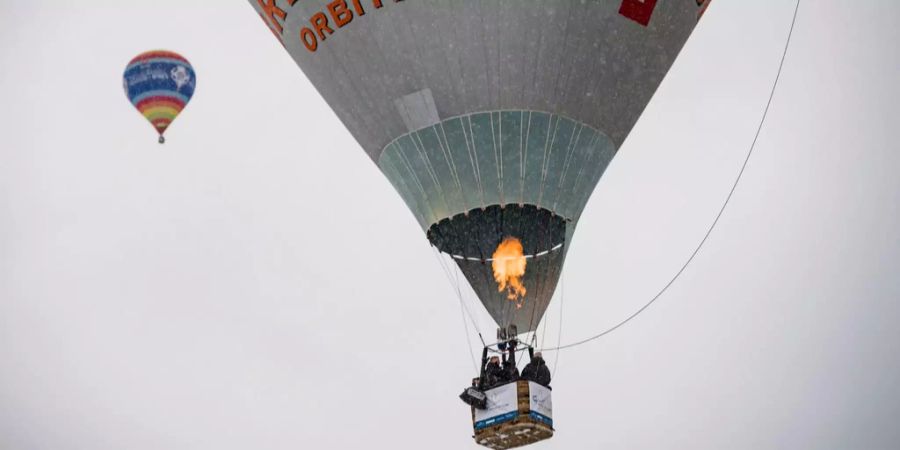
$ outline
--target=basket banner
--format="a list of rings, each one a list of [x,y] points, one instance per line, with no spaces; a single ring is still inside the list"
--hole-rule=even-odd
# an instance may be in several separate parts
[[[492,389],[485,392],[487,396],[487,409],[475,409],[475,429],[477,430],[511,420],[518,416],[517,393],[517,383],[510,383]]]
[[[550,389],[534,382],[529,381],[529,407],[531,416],[552,426],[552,401]]]

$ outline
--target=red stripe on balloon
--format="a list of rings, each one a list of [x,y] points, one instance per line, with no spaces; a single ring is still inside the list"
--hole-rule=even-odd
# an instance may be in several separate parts
[[[159,105],[164,105],[173,107],[180,112],[185,107],[185,103],[174,97],[153,96],[142,100],[136,104],[136,108],[139,110],[143,110],[148,107]]]
[[[176,59],[184,62],[188,64],[187,59],[176,53],[168,51],[162,50],[158,50],[156,51],[151,51],[143,53],[139,55],[132,59],[129,65],[138,62],[140,62],[156,58],[167,58]]]

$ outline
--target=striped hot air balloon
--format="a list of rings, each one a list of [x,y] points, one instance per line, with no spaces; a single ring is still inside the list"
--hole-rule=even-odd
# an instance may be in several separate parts
[[[191,99],[196,86],[196,77],[193,68],[187,59],[174,52],[163,50],[154,50],[139,54],[129,62],[124,72],[123,83],[126,95],[133,105],[153,126],[159,134],[159,143],[165,143],[163,135],[170,125]]]

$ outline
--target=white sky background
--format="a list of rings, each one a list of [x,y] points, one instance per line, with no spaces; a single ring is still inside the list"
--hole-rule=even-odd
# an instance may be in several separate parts
[[[413,216],[245,1],[143,2],[0,2],[0,295],[0,449],[123,449],[474,448],[469,411],[456,397],[473,375],[458,302]],[[662,299],[631,324],[596,342],[562,353],[553,384],[557,435],[535,449],[628,448],[898,448],[900,404],[900,181],[897,143],[900,66],[898,7],[893,1],[804,1],[775,100],[747,172],[717,229],[693,264]],[[594,193],[582,219],[566,264],[563,342],[604,330],[635,310],[664,285],[700,240],[731,186],[762,114],[788,29],[794,2],[715,0]],[[190,59],[198,73],[197,93],[160,147],[151,128],[122,94],[121,73],[134,54],[153,48],[174,49]],[[560,297],[551,306],[546,344],[556,343]]]

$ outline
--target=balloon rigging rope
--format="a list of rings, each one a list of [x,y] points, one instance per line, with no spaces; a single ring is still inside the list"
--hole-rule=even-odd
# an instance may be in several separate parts
[[[469,310],[465,305],[466,303],[460,287],[460,279],[461,269],[452,260],[448,262],[448,266],[451,267],[454,275],[454,281],[457,292],[457,296],[461,306],[463,308],[464,312],[471,322],[480,339],[483,346],[485,345],[484,339],[475,319],[472,316]],[[466,335],[469,348],[474,360],[474,354],[472,354],[472,348],[469,336],[468,328],[466,326]],[[438,251],[438,257],[440,257],[440,253]]]
[[[469,351],[474,371],[478,372],[479,370],[472,347],[468,325],[466,321],[464,304],[460,301],[460,306],[464,328],[467,344]]]
[[[460,289],[459,272],[451,260],[448,264],[448,269],[453,271],[453,283],[457,292],[457,295],[463,317],[462,317],[467,344],[473,366],[474,372],[479,372],[479,365],[476,361],[476,359],[471,342],[470,334],[467,322],[465,321],[467,316],[472,323],[474,328],[477,330],[477,324],[469,313],[468,308],[466,308],[462,293]],[[440,253],[437,253],[438,258],[442,260]],[[477,335],[481,336],[480,330]]]
[[[549,317],[548,318],[549,308],[548,311],[545,315],[545,320],[543,320],[543,325],[542,329],[541,338],[540,348],[543,348],[545,342],[546,336],[546,330]]]
[[[456,292],[457,298],[466,315],[479,335],[481,334],[480,329],[465,304],[459,282],[458,274],[451,268],[441,255],[440,252],[433,248],[435,256],[441,266],[445,276],[453,287]],[[455,276],[451,276],[451,271],[453,271]]]
[[[534,321],[536,317],[536,313],[537,303],[532,302],[532,309],[531,318],[529,322],[529,330],[526,334],[526,338],[524,342],[529,345],[534,346],[535,341],[537,333],[537,329],[540,324],[539,321],[538,326],[534,326]],[[549,270],[548,268],[543,275],[538,277],[538,279],[546,279],[546,274]],[[521,358],[517,363],[517,364],[521,362]],[[537,319],[540,321],[540,318]]]
[[[481,333],[476,322],[474,320],[465,304],[459,284],[458,274],[455,278],[450,276],[450,270],[441,256],[435,249],[434,253],[445,275],[450,283],[455,287],[457,293],[457,297],[461,309],[463,325],[467,343],[467,347],[469,351],[473,366],[476,372],[480,370],[473,352],[468,325],[465,320],[467,316],[480,337]]]
[[[625,325],[648,308],[668,290],[692,262],[711,234],[718,223],[741,180],[750,158],[754,150],[772,102],[784,64],[796,21],[800,0],[797,0],[790,27],[785,43],[780,63],[763,113],[754,137],[746,156],[728,195],[706,233],[697,246],[681,267],[662,289],[645,304],[625,319],[611,327],[593,336],[577,341],[545,350],[543,351],[556,351],[574,347],[590,342],[606,335]]]
[[[563,316],[563,312],[565,293],[565,271],[561,275],[562,281],[561,285],[560,300],[559,318],[558,331],[558,336],[557,345],[559,346],[561,342],[562,334]],[[557,371],[559,359],[560,352],[556,352],[554,360],[554,365],[552,373],[551,378],[557,377]]]

